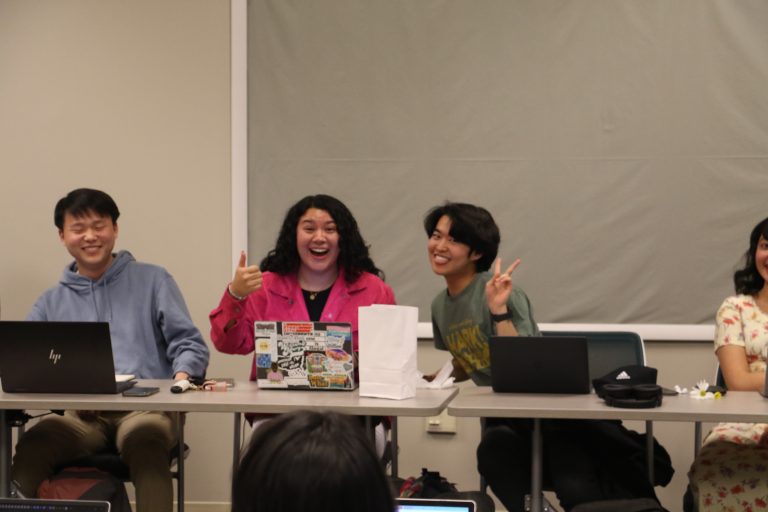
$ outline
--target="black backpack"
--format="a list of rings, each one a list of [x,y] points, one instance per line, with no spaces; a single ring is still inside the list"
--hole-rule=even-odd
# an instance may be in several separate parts
[[[480,491],[459,491],[454,484],[450,482],[438,472],[422,468],[421,476],[404,479],[394,479],[393,484],[395,488],[395,493],[398,497],[471,500],[477,503],[477,512],[495,512],[495,504],[491,497]]]
[[[109,473],[90,467],[67,467],[41,483],[37,492],[40,499],[94,500],[110,502],[112,512],[132,512],[123,482]]]

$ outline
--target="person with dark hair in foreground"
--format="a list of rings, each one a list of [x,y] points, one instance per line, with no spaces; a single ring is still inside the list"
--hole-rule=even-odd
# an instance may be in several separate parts
[[[331,412],[296,411],[273,418],[255,431],[233,477],[232,496],[232,512],[303,512],[311,510],[317,512],[394,512],[394,499],[384,471],[359,423],[350,417]]]
[[[218,351],[231,354],[246,354],[254,352],[254,321],[304,321],[349,322],[353,327],[353,349],[357,351],[358,307],[376,304],[395,304],[394,292],[382,280],[383,273],[374,265],[353,215],[341,201],[328,195],[306,196],[289,209],[282,224],[275,247],[262,261],[260,267],[247,265],[245,253],[241,253],[239,264],[217,307],[210,314],[211,338]],[[257,366],[254,358],[250,380],[257,379]]]
[[[735,272],[733,277],[736,295],[726,298],[717,312],[714,348],[726,386],[729,390],[744,391],[762,391],[765,380],[768,344],[768,217],[754,226],[749,239],[749,247],[744,256],[744,266]],[[699,512],[730,510],[758,510],[768,507],[768,424],[723,423],[716,426],[705,439],[689,473],[692,494]]]

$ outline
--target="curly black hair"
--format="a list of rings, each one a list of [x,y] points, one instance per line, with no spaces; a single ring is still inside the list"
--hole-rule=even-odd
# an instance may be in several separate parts
[[[763,288],[764,284],[764,280],[757,270],[755,256],[760,238],[768,240],[768,218],[764,219],[755,226],[750,235],[750,243],[749,248],[744,255],[744,267],[734,273],[733,279],[736,293],[740,294],[751,295],[755,294]]]
[[[296,242],[296,237],[299,220],[311,207],[325,211],[334,219],[339,235],[339,255],[337,264],[344,272],[345,280],[350,283],[356,281],[364,271],[384,278],[384,273],[376,267],[369,254],[369,249],[361,235],[356,221],[350,210],[339,200],[329,195],[318,194],[304,197],[291,207],[286,214],[276,242],[275,246],[260,263],[261,270],[286,275],[297,271],[301,263]]]

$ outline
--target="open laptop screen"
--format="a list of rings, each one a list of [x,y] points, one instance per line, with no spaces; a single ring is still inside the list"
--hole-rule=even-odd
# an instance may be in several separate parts
[[[16,499],[0,498],[0,512],[110,512],[110,503],[101,501],[81,501],[59,500]]]
[[[397,512],[476,512],[476,506],[475,501],[467,500],[430,499],[400,498],[396,498],[397,508]]]

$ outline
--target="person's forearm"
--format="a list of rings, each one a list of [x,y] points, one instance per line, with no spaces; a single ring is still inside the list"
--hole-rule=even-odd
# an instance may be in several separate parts
[[[505,321],[495,323],[496,334],[500,336],[518,336],[518,332],[511,320],[503,320]]]
[[[748,373],[737,374],[729,377],[724,376],[727,389],[733,391],[762,391],[765,383],[765,372],[750,372]]]

